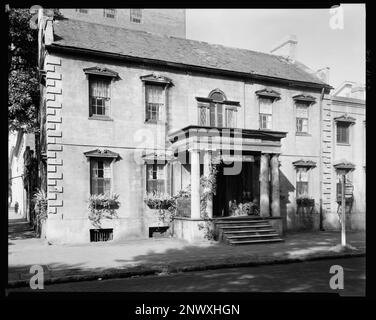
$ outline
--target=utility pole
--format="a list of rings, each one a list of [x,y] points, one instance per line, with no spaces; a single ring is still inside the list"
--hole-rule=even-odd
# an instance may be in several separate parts
[[[342,160],[341,162],[334,165],[334,166],[336,170],[337,174],[339,174],[341,178],[341,232],[341,244],[343,247],[346,246],[346,199],[345,195],[346,183],[346,174],[355,169],[355,165],[345,160]]]
[[[345,172],[341,174],[341,191],[342,189],[341,198],[342,211],[341,216],[341,244],[342,246],[346,246],[346,205],[345,192],[346,178],[346,174]]]

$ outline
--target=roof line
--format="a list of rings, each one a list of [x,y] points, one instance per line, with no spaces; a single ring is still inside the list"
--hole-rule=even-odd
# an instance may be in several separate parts
[[[200,71],[209,73],[213,74],[213,73],[225,75],[230,75],[250,79],[255,79],[273,81],[281,83],[294,84],[298,86],[306,86],[319,89],[320,88],[333,89],[330,85],[311,82],[300,81],[274,77],[266,76],[257,74],[213,68],[186,64],[154,59],[138,57],[114,53],[70,46],[61,45],[54,43],[45,46],[47,50],[52,50],[70,52],[78,52],[84,54],[90,54],[98,56],[105,56],[109,58],[114,58],[131,61],[141,61],[145,63],[150,64],[166,66],[172,67],[180,69],[188,69],[196,71]]]

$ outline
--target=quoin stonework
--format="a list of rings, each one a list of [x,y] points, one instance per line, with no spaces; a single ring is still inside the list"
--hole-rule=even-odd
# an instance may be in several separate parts
[[[340,227],[338,217],[339,181],[334,166],[341,162],[353,165],[354,170],[348,178],[348,228],[354,230],[365,229],[365,141],[365,109],[364,86],[350,82],[335,90],[328,83],[329,69],[312,70],[300,62],[296,54],[297,38],[289,35],[267,53],[234,48],[186,39],[185,10],[135,9],[61,9],[64,19],[39,14],[39,67],[41,71],[40,145],[41,153],[38,159],[38,181],[48,196],[48,217],[43,227],[43,234],[50,243],[82,243],[93,241],[93,231],[107,230],[113,240],[149,237],[162,228],[168,229],[170,235],[192,241],[205,239],[205,224],[217,231],[215,239],[235,243],[246,241],[280,241],[286,231],[336,229]],[[160,221],[158,213],[145,202],[146,193],[174,195],[188,188],[190,193],[188,200],[178,202],[177,214],[172,223]],[[88,202],[90,195],[119,194],[120,205],[114,217],[103,220],[100,229],[89,219]],[[206,215],[202,214],[203,177],[212,177],[215,167],[215,185],[212,196],[206,202]],[[11,158],[11,166],[18,166],[22,147],[25,136],[20,136]],[[258,209],[258,214],[241,218],[239,206],[249,203]],[[230,227],[236,216],[244,222],[244,229]]]

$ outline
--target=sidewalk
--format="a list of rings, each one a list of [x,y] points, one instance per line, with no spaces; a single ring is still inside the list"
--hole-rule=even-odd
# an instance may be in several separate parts
[[[28,286],[30,277],[30,266],[38,264],[43,266],[45,283],[53,283],[86,280],[127,277],[141,275],[203,270],[231,267],[293,262],[317,259],[358,256],[365,256],[365,232],[347,232],[347,241],[355,250],[348,249],[342,250],[338,245],[340,241],[340,232],[297,233],[284,236],[285,241],[280,243],[244,245],[240,246],[229,246],[215,242],[191,244],[179,239],[152,239],[132,240],[120,243],[113,242],[93,243],[78,245],[49,245],[43,240],[30,237],[31,232],[25,223],[21,228],[22,223],[15,227],[14,222],[10,222],[8,239],[9,251],[8,283],[9,287],[22,286]]]

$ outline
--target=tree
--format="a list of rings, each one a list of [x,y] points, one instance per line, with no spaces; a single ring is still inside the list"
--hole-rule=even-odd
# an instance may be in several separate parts
[[[28,9],[12,9],[8,10],[9,28],[8,61],[8,129],[12,131],[15,130],[22,130],[26,132],[33,132],[37,131],[37,113],[39,101],[39,77],[37,64],[38,56],[38,51],[37,30],[30,27],[30,22],[32,15]]]

